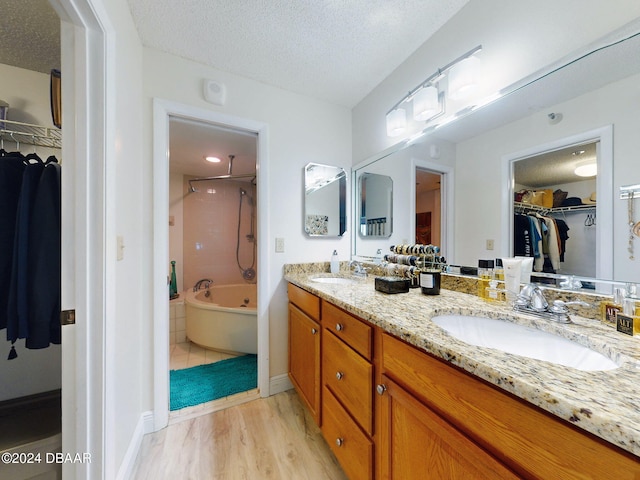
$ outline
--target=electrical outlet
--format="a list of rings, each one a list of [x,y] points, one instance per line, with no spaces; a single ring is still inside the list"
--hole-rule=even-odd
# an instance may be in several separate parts
[[[278,253],[283,253],[284,251],[284,238],[276,238],[275,241],[275,252]]]
[[[494,248],[494,240],[492,239],[487,239],[486,242],[486,249],[489,250],[493,250]]]

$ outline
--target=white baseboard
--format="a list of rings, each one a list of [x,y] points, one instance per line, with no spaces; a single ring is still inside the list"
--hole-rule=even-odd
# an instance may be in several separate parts
[[[293,388],[293,385],[290,380],[288,374],[282,374],[270,378],[269,389],[269,395],[274,395],[288,390]]]
[[[153,414],[150,410],[142,413],[139,419],[122,462],[118,471],[117,480],[128,480],[133,472],[136,460],[144,435],[153,431],[154,425]]]

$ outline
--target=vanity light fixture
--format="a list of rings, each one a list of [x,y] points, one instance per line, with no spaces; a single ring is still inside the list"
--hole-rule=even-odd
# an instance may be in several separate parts
[[[387,136],[395,137],[405,133],[407,125],[406,111],[403,104],[412,102],[413,118],[419,122],[431,120],[445,113],[444,94],[441,90],[439,82],[449,73],[449,78],[448,84],[448,97],[461,100],[474,90],[478,79],[479,59],[473,55],[482,50],[483,46],[479,45],[438,70],[410,91],[386,113]]]
[[[430,85],[420,89],[413,97],[413,116],[416,121],[425,121],[433,117],[441,111],[441,104],[439,100],[439,92],[437,86]]]
[[[576,167],[574,171],[575,175],[582,177],[591,177],[597,175],[597,162],[592,160],[580,163]]]
[[[480,59],[472,55],[461,60],[452,67],[449,73],[448,82],[448,97],[455,100],[459,100],[467,98],[475,91],[478,85],[480,70]]]
[[[386,114],[387,135],[390,137],[395,137],[401,135],[406,129],[406,113],[405,109],[401,108],[395,108]]]

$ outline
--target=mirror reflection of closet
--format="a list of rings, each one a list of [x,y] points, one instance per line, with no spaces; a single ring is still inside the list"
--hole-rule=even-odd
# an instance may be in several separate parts
[[[514,255],[532,256],[527,254],[534,241],[528,242],[527,236],[535,233],[532,228],[527,230],[527,218],[538,219],[538,224],[529,223],[530,227],[538,225],[548,239],[541,259],[536,262],[533,270],[595,278],[597,266],[597,242],[596,191],[597,175],[598,141],[584,144],[574,145],[513,162],[514,198],[514,229],[512,238]],[[556,242],[557,252],[552,242]],[[551,226],[549,219],[554,219]]]

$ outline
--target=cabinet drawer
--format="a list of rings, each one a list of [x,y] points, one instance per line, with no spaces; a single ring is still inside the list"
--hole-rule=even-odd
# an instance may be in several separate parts
[[[640,478],[640,463],[637,458],[596,437],[592,436],[541,410],[498,389],[387,334],[382,334],[382,372],[410,391],[439,414],[460,429],[489,452],[526,478],[599,478],[634,479]]]
[[[288,285],[288,295],[289,301],[297,306],[314,320],[319,321],[320,317],[320,298],[290,283]]]
[[[322,431],[324,437],[350,480],[373,479],[373,443],[360,429],[347,413],[329,390],[325,388],[323,392],[323,419]]]
[[[323,353],[322,358],[323,384],[329,388],[344,405],[349,412],[367,433],[372,434],[373,426],[373,366],[367,361],[357,354],[331,332],[325,329],[323,339]]]
[[[362,356],[369,360],[372,358],[372,327],[348,313],[329,303],[323,300],[322,305],[323,325],[347,343]]]

